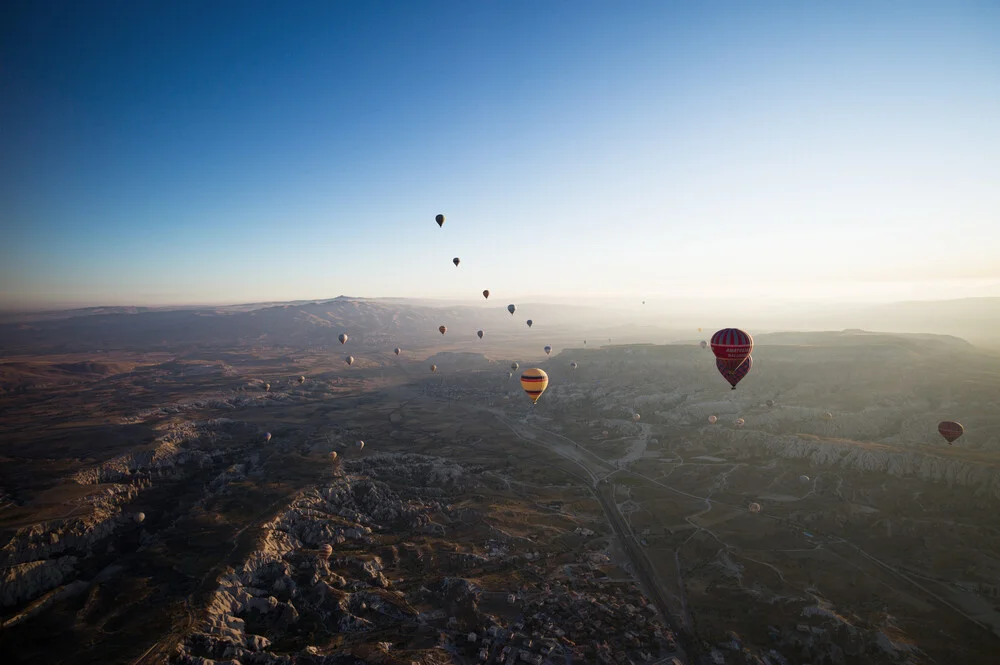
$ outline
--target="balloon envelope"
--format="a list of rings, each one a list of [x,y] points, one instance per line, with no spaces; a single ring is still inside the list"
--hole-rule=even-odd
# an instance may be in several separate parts
[[[639,421],[640,419],[640,414],[636,413],[634,415],[633,413],[632,420],[635,421]]]
[[[305,378],[304,376],[300,376],[298,380],[300,384],[305,382]]]
[[[533,325],[533,321],[529,319],[527,322],[526,322],[529,328]]]
[[[572,367],[570,368],[577,369],[578,367],[578,363],[576,362],[571,362],[570,366]]]
[[[705,349],[708,347],[708,343],[704,340],[703,339],[700,343],[700,347],[703,349]]]
[[[489,299],[488,298],[490,294],[490,291],[487,289],[488,290],[484,290],[482,293],[485,299]]]
[[[964,428],[960,423],[953,421],[942,421],[938,426],[938,431],[950,445],[956,440],[964,434]]]
[[[271,437],[271,433],[267,432],[266,432],[264,436],[264,438],[265,442],[270,441]]]
[[[510,367],[511,367],[511,369],[515,371],[519,368],[519,364],[517,362],[513,362]]]
[[[435,373],[437,368],[436,364],[432,364],[430,367],[430,371],[433,373],[434,371]]]
[[[477,331],[477,333],[478,339],[482,339],[484,335],[484,331],[482,330]]]
[[[516,306],[513,304],[508,304],[507,309],[512,316],[514,314],[516,310]]]
[[[745,423],[744,419],[740,418],[735,421],[736,426],[738,427],[742,427]]]
[[[531,398],[532,402],[536,403],[539,398],[546,389],[548,384],[548,376],[544,371],[538,368],[528,368],[521,374],[521,385],[526,394]]]
[[[799,478],[800,482],[804,484],[809,482],[810,478],[806,475],[801,475]]]
[[[348,356],[345,360],[348,365],[350,366],[353,364],[354,360],[353,356]]]
[[[766,401],[766,405],[769,407],[773,407],[775,403],[773,399],[769,399]]]
[[[453,262],[456,267],[459,266],[460,262],[460,258],[456,257],[454,259],[453,257]]]
[[[443,335],[445,334],[447,330],[446,326],[442,325],[443,326],[440,326],[438,330]]]
[[[708,418],[708,422],[711,424],[715,424],[718,420],[717,416],[711,414]]]
[[[320,553],[324,558],[328,558],[332,555],[333,549],[330,544],[324,544],[320,549]]]
[[[761,511],[761,507],[759,503],[754,502],[749,505],[749,511],[752,513],[758,513]]]
[[[442,214],[438,214],[435,218],[436,222],[438,223],[439,227],[442,227],[445,221],[445,216]]]
[[[355,446],[360,450],[364,448],[365,444],[363,440],[360,440],[356,442]]]
[[[544,350],[547,355],[550,355],[551,353],[552,347],[548,345],[546,345],[543,350]]]
[[[400,347],[396,347],[394,350],[394,354],[398,356],[401,352],[401,348]]]
[[[716,362],[718,371],[731,385],[734,391],[736,386],[748,373],[752,367],[752,356],[748,356],[746,359],[738,363],[735,361],[724,360],[717,358]]]
[[[348,341],[349,337],[344,333],[342,333],[338,335],[338,340],[343,344],[345,344],[347,340]]]
[[[718,331],[711,337],[711,347],[716,357],[722,360],[741,362],[751,354],[753,346],[752,337],[747,333],[737,328],[727,328]]]

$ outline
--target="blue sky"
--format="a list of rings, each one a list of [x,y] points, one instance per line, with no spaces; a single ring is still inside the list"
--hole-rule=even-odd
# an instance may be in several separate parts
[[[488,287],[502,301],[523,295],[692,297],[781,294],[806,299],[949,297],[1000,293],[1000,28],[1000,4],[989,2],[754,2],[296,2],[57,3],[41,1],[3,10],[0,40],[0,305],[222,303],[359,295],[467,298]],[[442,230],[432,220],[439,211],[449,216]]]

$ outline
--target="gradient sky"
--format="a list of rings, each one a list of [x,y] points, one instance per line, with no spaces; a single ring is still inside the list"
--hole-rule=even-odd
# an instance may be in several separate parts
[[[523,295],[760,296],[821,299],[1000,296],[1000,2],[594,2],[590,1],[206,2],[35,2],[5,4],[0,28],[0,305],[213,303],[324,298],[339,295],[467,298],[488,287],[500,301]],[[440,211],[449,217],[443,230],[432,219]]]

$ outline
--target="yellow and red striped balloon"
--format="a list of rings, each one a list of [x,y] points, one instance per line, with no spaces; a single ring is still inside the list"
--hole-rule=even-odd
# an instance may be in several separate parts
[[[520,381],[523,389],[531,399],[535,404],[539,398],[546,389],[548,385],[548,377],[545,371],[538,368],[529,368],[522,373]]]

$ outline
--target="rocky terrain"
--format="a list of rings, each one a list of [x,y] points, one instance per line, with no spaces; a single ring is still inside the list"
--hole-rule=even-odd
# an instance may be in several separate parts
[[[1000,644],[998,593],[1000,537],[1000,361],[957,338],[857,332],[758,334],[754,369],[735,392],[714,371],[710,354],[693,344],[573,346],[544,359],[518,344],[427,347],[410,357],[391,357],[376,334],[359,333],[357,363],[347,368],[339,343],[298,348],[265,341],[283,328],[266,322],[254,341],[224,351],[225,334],[197,346],[141,352],[123,347],[76,355],[47,334],[69,323],[52,318],[35,355],[11,355],[0,364],[5,393],[0,406],[0,650],[15,662],[464,663],[668,662],[709,663],[990,663]],[[330,303],[331,334],[353,322],[384,330],[393,316],[346,299]],[[551,387],[533,408],[507,367],[514,361],[545,367]],[[313,304],[220,314],[285,318],[319,329],[330,325],[299,320]],[[948,418],[964,423],[966,434],[950,447],[936,433],[936,422]],[[28,337],[4,338],[9,350],[29,344]],[[353,308],[379,321],[350,318]]]

